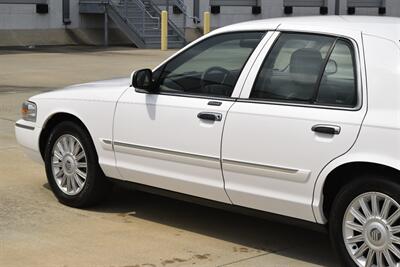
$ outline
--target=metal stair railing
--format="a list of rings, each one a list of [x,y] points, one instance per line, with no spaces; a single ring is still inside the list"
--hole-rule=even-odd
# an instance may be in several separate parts
[[[183,25],[182,29],[180,29],[169,17],[168,22],[169,26],[176,32],[178,36],[184,40],[186,40],[185,37],[185,33],[184,29],[186,25]],[[148,1],[153,9],[156,13],[161,15],[161,11],[159,7],[152,1]]]
[[[135,2],[136,2],[144,14],[147,14],[148,18],[153,19],[151,20],[156,20],[157,22],[157,28],[154,29],[160,29],[160,17],[155,17],[151,14],[148,11],[145,6],[143,2],[139,0],[131,0]],[[143,20],[143,28],[145,28],[145,25]],[[128,0],[124,0],[126,1]]]
[[[128,20],[123,17],[120,10],[117,5],[115,5],[111,3],[113,1],[108,1],[107,6],[107,12],[110,17],[113,18],[114,22],[116,22],[119,27],[128,34],[129,38],[140,47],[144,47],[145,45],[145,40],[138,30],[135,26],[128,22]]]
[[[157,26],[152,29],[160,29],[160,17],[155,17],[147,11],[145,6],[142,1],[138,0],[112,0],[109,4],[113,6],[128,25],[133,28],[142,35],[142,38],[145,38],[146,32],[146,20],[148,19],[156,21]],[[130,12],[135,12],[133,16],[130,16]]]
[[[199,24],[201,22],[199,17],[189,15],[187,11],[187,7],[183,0],[173,0],[173,4],[175,5],[181,10],[185,17],[189,17],[187,18],[192,19],[195,24]],[[186,25],[186,19],[185,21],[185,27]]]

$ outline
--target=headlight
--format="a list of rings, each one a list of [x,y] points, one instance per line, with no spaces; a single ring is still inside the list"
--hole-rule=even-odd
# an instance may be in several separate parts
[[[35,103],[29,101],[25,101],[22,105],[21,111],[22,119],[27,121],[36,122],[37,112],[37,107]]]

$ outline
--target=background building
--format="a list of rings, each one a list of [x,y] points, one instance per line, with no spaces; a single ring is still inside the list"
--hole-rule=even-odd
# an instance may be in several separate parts
[[[186,42],[198,37],[202,30],[203,11],[211,11],[211,27],[215,28],[242,21],[284,16],[349,14],[358,15],[400,16],[400,0],[394,0],[0,0],[0,46],[58,45],[79,44],[101,45],[106,44],[117,44],[134,45],[140,47],[159,47],[160,40],[160,12],[165,9],[169,9],[169,47],[180,47]]]

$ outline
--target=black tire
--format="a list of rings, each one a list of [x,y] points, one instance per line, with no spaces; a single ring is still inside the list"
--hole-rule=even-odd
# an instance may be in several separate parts
[[[400,203],[400,185],[396,182],[395,177],[386,177],[383,175],[366,174],[359,177],[352,182],[344,186],[337,195],[332,206],[329,217],[329,231],[331,242],[336,253],[341,260],[342,266],[351,267],[357,267],[357,265],[350,256],[346,248],[343,236],[342,225],[346,210],[350,204],[354,199],[362,194],[369,192],[377,192],[385,194],[389,196],[398,203]]]
[[[81,208],[88,207],[97,203],[106,197],[112,186],[112,183],[105,176],[98,163],[98,157],[93,143],[87,130],[72,121],[67,121],[56,125],[50,134],[45,147],[45,157],[44,155],[46,173],[49,184],[55,196],[61,203],[72,207]],[[87,160],[87,176],[82,190],[77,195],[69,195],[63,192],[56,183],[51,166],[52,154],[52,150],[55,143],[59,137],[66,134],[73,135],[81,144],[85,152]]]

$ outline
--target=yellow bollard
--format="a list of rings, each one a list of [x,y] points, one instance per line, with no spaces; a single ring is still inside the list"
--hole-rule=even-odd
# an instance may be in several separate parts
[[[166,51],[168,48],[168,12],[165,10],[164,9],[161,13],[161,49],[162,51]]]
[[[204,22],[203,31],[204,35],[210,32],[210,13],[211,12],[208,11],[204,12],[204,14],[203,18]]]

